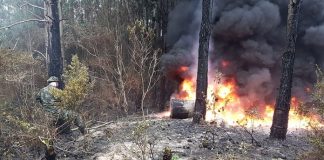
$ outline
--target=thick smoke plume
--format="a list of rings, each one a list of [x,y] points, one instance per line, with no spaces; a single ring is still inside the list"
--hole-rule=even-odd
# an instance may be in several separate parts
[[[288,1],[278,0],[212,0],[212,15],[211,19],[213,23],[212,35],[211,39],[209,72],[213,75],[213,72],[219,71],[227,78],[234,77],[239,87],[238,94],[254,105],[259,105],[274,102],[279,84],[281,68],[281,57],[286,47],[286,30]],[[311,88],[316,79],[315,72],[315,68],[316,64],[323,68],[324,64],[324,55],[322,52],[324,49],[324,0],[308,0],[302,2],[297,47],[297,52],[294,72],[293,95],[300,99],[307,101],[308,95],[306,88]],[[198,51],[198,38],[201,20],[201,0],[182,0],[169,15],[169,22],[167,36],[166,40],[169,50],[162,58],[162,63],[165,74],[176,81],[172,75],[182,66],[195,68]],[[186,74],[177,75],[185,79]]]

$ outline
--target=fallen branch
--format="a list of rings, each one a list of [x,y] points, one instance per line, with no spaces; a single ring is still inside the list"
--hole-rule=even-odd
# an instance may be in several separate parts
[[[34,19],[27,19],[29,20],[25,20],[17,22],[7,26],[3,27],[0,28],[0,30],[7,29],[12,27],[16,25],[23,24],[21,23],[34,22],[32,21],[36,22],[34,21],[39,22],[45,22],[48,20]]]
[[[107,122],[105,123],[94,127],[88,128],[91,129],[95,129],[108,125],[114,123],[112,122]]]
[[[64,149],[57,146],[55,146],[53,147],[61,151],[68,153],[72,155],[78,155],[70,151]]]
[[[100,125],[94,127],[88,128],[85,129],[92,130],[90,129],[95,129],[111,124],[115,122],[112,121],[110,122],[106,122]],[[74,129],[70,129],[73,131],[78,130],[78,128],[72,128]]]

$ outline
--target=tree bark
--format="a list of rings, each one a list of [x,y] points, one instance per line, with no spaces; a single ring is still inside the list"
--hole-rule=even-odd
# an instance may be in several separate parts
[[[201,123],[201,121],[205,119],[206,113],[206,99],[207,95],[208,79],[208,58],[209,40],[211,32],[210,29],[210,0],[203,0],[202,5],[202,19],[201,28],[199,36],[199,45],[198,66],[197,76],[196,91],[195,112],[194,114],[193,123]]]
[[[166,42],[165,37],[167,33],[168,20],[169,10],[169,0],[160,0],[159,6],[159,12],[158,16],[159,16],[158,20],[159,24],[159,28],[157,32],[157,34],[160,39],[160,44],[159,42],[162,52],[160,53],[164,54],[168,52],[168,50],[166,46]],[[173,90],[174,92],[175,87],[173,87],[172,82],[166,75],[162,75],[162,76],[159,83],[160,83],[158,89],[159,87],[158,95],[159,99],[158,101],[158,105],[160,110],[163,111],[165,110],[167,106],[166,103],[169,99],[170,101],[170,95],[171,97]]]
[[[291,92],[293,77],[293,70],[295,55],[295,47],[297,38],[298,22],[300,6],[301,0],[290,0],[289,3],[288,9],[287,32],[288,43],[287,46],[287,51],[283,54],[282,59],[282,73],[280,83],[279,94],[276,101],[275,109],[273,117],[273,121],[271,129],[270,136],[272,138],[283,140],[287,137],[286,136],[288,125],[288,121],[290,106],[291,96]]]
[[[59,2],[59,6],[58,4],[59,9],[59,13],[60,27],[59,25],[60,29],[60,34],[61,52],[62,58],[63,62],[62,60],[63,65],[62,63],[63,67],[65,65],[65,61],[63,60],[65,60],[64,47],[63,48],[62,45],[64,46],[63,37],[63,24],[64,26],[63,22],[64,24],[62,11],[63,9],[63,4],[62,0],[58,0]]]
[[[48,70],[49,63],[50,41],[49,36],[50,38],[50,24],[51,20],[49,19],[50,15],[50,6],[48,1],[44,1],[44,16],[46,21],[44,29],[45,29],[45,51],[46,65]]]
[[[49,59],[48,76],[55,76],[59,78],[60,79],[63,72],[63,61],[61,49],[61,41],[60,26],[60,22],[59,9],[58,4],[59,6],[59,0],[50,0],[51,18],[50,16],[51,21],[50,26],[50,34],[49,38],[50,42],[49,49]],[[62,87],[62,83],[60,86]]]
[[[162,41],[162,49],[163,53],[166,53],[167,51],[166,42],[165,37],[167,33],[168,20],[169,10],[169,5],[168,0],[164,0],[164,1],[162,0],[161,5],[161,17],[162,15],[161,20],[161,27],[162,33],[161,37]]]

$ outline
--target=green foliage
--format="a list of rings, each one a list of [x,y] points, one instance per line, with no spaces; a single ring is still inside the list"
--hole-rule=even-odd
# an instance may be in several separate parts
[[[317,82],[314,87],[314,91],[312,95],[314,103],[316,104],[319,113],[323,118],[324,116],[324,73],[317,67],[316,73],[317,75]]]
[[[310,141],[314,148],[314,150],[304,155],[302,155],[301,159],[307,158],[308,159],[321,159],[324,154],[324,127],[318,124],[311,123],[310,126],[313,130],[311,135],[310,136]],[[316,109],[322,118],[324,117],[324,75],[322,71],[321,71],[318,67],[316,71],[317,77],[317,81],[315,85],[314,86],[314,90],[312,95],[314,106],[315,104]]]
[[[132,133],[134,137],[135,140],[137,141],[141,139],[142,139],[142,137],[146,135],[147,131],[147,130],[149,127],[150,126],[148,121],[142,121],[144,122],[140,122],[134,129]]]
[[[82,103],[92,87],[92,85],[89,81],[89,74],[88,69],[85,65],[81,63],[76,55],[72,56],[72,60],[71,64],[67,66],[67,67],[64,71],[63,77],[65,85],[65,88],[62,90],[52,90],[54,96],[61,100],[59,105],[61,106],[61,107],[74,110],[77,107]]]
[[[317,151],[318,152],[322,153],[323,155],[324,153],[324,129],[322,127],[316,126],[312,126],[313,130],[313,134],[310,138],[310,141],[313,145]]]
[[[180,160],[179,156],[178,155],[174,155],[174,157],[173,155],[171,160]]]
[[[147,131],[150,126],[149,121],[143,121],[139,123],[138,123],[134,129],[132,133],[133,139],[134,142],[141,152],[140,152],[141,154],[139,155],[141,159],[141,160],[145,160],[146,158],[148,147],[148,138]]]

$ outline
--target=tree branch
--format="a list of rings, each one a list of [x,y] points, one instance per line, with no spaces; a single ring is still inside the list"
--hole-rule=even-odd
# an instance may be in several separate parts
[[[26,11],[36,18],[41,19],[42,19],[42,17],[36,14],[29,10],[26,10]]]
[[[37,53],[43,57],[45,60],[47,64],[47,59],[48,59],[46,55],[41,52],[37,50],[33,50],[33,52]]]
[[[3,27],[0,28],[0,30],[7,29],[8,29],[16,25],[23,24],[21,23],[34,22],[32,21],[36,22],[34,21],[39,22],[45,22],[48,20],[34,19],[27,19],[29,20],[25,20],[17,22],[7,26]]]
[[[45,10],[45,8],[32,4],[26,1],[23,2],[25,3],[20,6],[20,9],[25,6],[29,5],[29,6],[40,9]]]

